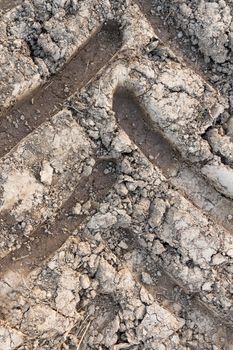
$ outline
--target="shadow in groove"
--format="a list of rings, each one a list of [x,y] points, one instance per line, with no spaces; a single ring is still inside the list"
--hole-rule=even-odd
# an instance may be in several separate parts
[[[133,142],[138,146],[145,155],[148,158],[156,165],[161,168],[165,175],[170,175],[171,171],[179,166],[178,160],[179,158],[178,153],[174,150],[172,146],[158,130],[156,130],[146,112],[142,108],[133,93],[123,88],[118,88],[114,95],[113,104],[113,109],[116,115],[116,118],[119,124],[128,135]]]
[[[94,203],[100,201],[105,197],[116,181],[116,172],[110,172],[106,175],[104,171],[109,165],[112,169],[116,168],[116,164],[114,160],[97,160],[96,164],[91,175],[87,178],[83,177],[72,194],[59,211],[54,222],[50,223],[47,222],[39,226],[34,232],[32,236],[24,239],[21,248],[10,253],[0,261],[0,277],[4,276],[7,271],[11,271],[21,273],[25,276],[42,263],[47,258],[64,244],[67,239],[79,226],[87,216],[83,214],[77,215],[73,215],[73,209],[77,203],[84,203],[92,199]],[[95,208],[93,206],[90,210]]]

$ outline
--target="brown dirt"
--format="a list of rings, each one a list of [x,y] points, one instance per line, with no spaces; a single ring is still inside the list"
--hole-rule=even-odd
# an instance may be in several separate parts
[[[114,95],[113,106],[113,110],[115,111],[117,120],[124,131],[128,134],[130,138],[153,163],[161,168],[166,175],[170,175],[172,169],[177,167],[179,164],[178,160],[180,157],[169,142],[160,132],[155,129],[145,111],[143,110],[135,96],[129,91],[120,88]]]
[[[4,12],[13,8],[18,5],[22,3],[22,0],[1,0],[0,3],[0,10],[4,11]]]
[[[148,159],[156,166],[160,168],[165,176],[169,178],[173,177],[175,172],[187,168],[191,169],[190,165],[186,164],[179,153],[162,134],[152,123],[150,118],[144,110],[135,95],[131,92],[125,89],[119,88],[114,95],[113,104],[113,110],[115,111],[117,120],[122,129],[127,133],[130,138],[139,148]],[[211,216],[219,224],[220,224],[232,234],[233,234],[233,230],[231,221],[222,218],[221,213],[218,213]],[[180,191],[183,195],[196,206],[199,207],[188,191],[182,188]],[[194,177],[199,175],[195,174],[195,170],[192,168]],[[210,185],[206,182],[206,188]],[[203,177],[201,181],[205,181]]]
[[[120,46],[121,42],[121,38],[118,26],[115,22],[108,22],[86,43],[64,67],[64,68],[51,78],[47,83],[19,102],[11,109],[4,112],[0,115],[1,120],[0,131],[0,158],[8,152],[23,138],[33,131],[54,114],[60,110],[62,105],[67,98],[69,96],[88,83],[91,79],[110,59],[116,52]],[[11,124],[17,122],[17,127]]]
[[[24,275],[26,275],[40,264],[53,253],[62,246],[62,245],[73,232],[73,231],[77,229],[86,217],[86,215],[73,215],[72,210],[77,202],[82,203],[92,200],[92,207],[90,211],[95,208],[95,203],[101,201],[111,188],[114,183],[116,178],[114,173],[105,174],[104,171],[109,164],[113,167],[115,161],[101,160],[97,160],[97,162],[90,177],[82,179],[70,197],[65,203],[57,215],[54,222],[47,222],[38,227],[34,232],[31,237],[25,238],[22,244],[22,247],[10,253],[0,261],[0,277],[8,271],[19,271]]]
[[[177,333],[181,340],[182,349],[197,349],[185,336],[185,326],[195,339],[195,330],[200,337],[199,348],[206,348],[203,344],[208,343],[208,349],[223,349],[230,350],[232,336],[230,316],[228,325],[227,316],[222,317],[207,307],[200,297],[198,288],[190,291],[189,282],[175,277],[167,271],[166,258],[171,256],[160,254],[157,260],[151,259],[151,236],[159,236],[157,229],[151,231],[148,225],[142,226],[143,232],[136,220],[132,220],[129,225],[104,229],[89,231],[91,245],[99,234],[107,249],[104,257],[112,263],[119,272],[124,267],[130,270],[134,280],[152,296],[154,301],[175,315],[184,319],[186,324]],[[34,229],[32,235],[24,238],[21,248],[12,251],[0,261],[0,278],[6,277],[7,272],[17,273],[22,279],[39,266],[46,266],[46,260],[50,257],[73,235],[75,241],[77,236],[83,241],[87,238],[84,223],[87,216],[93,218],[97,212],[105,212],[116,215],[117,208],[130,213],[130,206],[142,196],[138,189],[130,190],[128,196],[123,194],[118,208],[116,191],[112,187],[121,178],[128,185],[128,177],[123,173],[117,174],[118,165],[115,159],[106,159],[97,157],[91,176],[82,178],[69,198],[58,211],[55,216]],[[0,157],[5,155],[20,141],[61,109],[68,97],[89,83],[117,52],[122,42],[119,26],[114,22],[108,22],[84,45],[64,67],[45,84],[16,104],[12,109],[2,112],[0,130]],[[188,190],[187,183],[180,187],[173,184],[174,169],[180,174],[185,168],[204,182],[197,170],[188,164],[188,160],[184,160],[162,133],[152,122],[140,103],[140,98],[126,89],[118,89],[114,94],[112,110],[115,114],[118,126],[124,130],[131,140],[154,165],[161,169],[167,178],[165,192],[168,188],[178,192],[197,207],[198,205],[192,197],[192,182]],[[75,326],[67,331],[66,336],[75,335],[78,340],[77,347],[70,346],[71,341],[65,340],[69,349],[85,349],[94,332],[91,328],[89,333],[89,318],[98,322],[94,329],[100,335],[103,327],[111,331],[110,323],[119,314],[127,313],[127,304],[124,304],[124,294],[120,295],[120,302],[116,297],[118,288],[108,294],[99,290],[93,304],[96,310],[90,318],[88,313],[82,324],[79,319]],[[180,43],[170,28],[165,28],[165,20],[152,12],[152,0],[136,0],[151,23],[161,41],[173,49],[177,56],[177,60],[183,60],[207,81],[203,59],[197,55],[195,63],[187,45]],[[121,328],[118,332],[118,339],[113,347],[98,345],[96,349],[101,350],[107,349],[118,350],[131,347]],[[193,259],[186,261],[182,249],[173,249],[163,236],[160,240],[169,253],[173,251],[174,259],[183,261],[184,269]],[[14,220],[11,212],[0,215],[0,221],[9,229],[17,230],[17,235],[21,234],[19,223]],[[90,208],[79,215],[74,214],[73,209],[77,203],[85,204],[88,200],[91,204]],[[210,325],[206,335],[198,324],[198,312]],[[87,305],[88,298],[86,292],[80,293],[80,302],[77,306],[79,311]],[[221,223],[220,214],[210,214],[207,209],[207,219],[214,215],[214,220],[232,231],[227,222]],[[147,225],[151,214],[152,200],[150,194],[145,199],[151,198],[150,207],[142,219]],[[110,150],[100,146],[101,143],[97,137],[96,145],[98,150],[96,154],[105,154]],[[17,1],[1,1],[0,7],[14,6]],[[148,283],[142,280],[143,272],[151,277],[152,282]],[[142,163],[137,163],[138,151],[131,164],[131,168],[136,163],[139,169]],[[221,278],[222,264],[213,271]],[[172,242],[175,232],[174,225],[169,227]],[[104,275],[103,291],[107,284],[108,270]],[[123,151],[119,157],[119,170],[124,156]],[[137,349],[145,349],[146,343],[142,342]],[[105,322],[98,329],[99,318]],[[161,219],[166,220],[167,208]],[[96,103],[90,98],[90,108]],[[92,93],[91,89],[83,92],[87,95]],[[96,278],[93,273],[89,275],[91,280]],[[152,186],[147,189],[152,192],[156,190]],[[166,318],[165,327],[169,324],[169,317]],[[137,327],[143,319],[137,318]],[[121,347],[121,342],[127,341],[126,346]],[[97,112],[95,128],[99,122]],[[111,172],[105,172],[105,168],[112,168]],[[126,326],[128,321],[122,320],[122,325]],[[193,327],[188,323],[194,318]],[[212,188],[206,180],[206,188]],[[82,123],[77,112],[77,121]],[[68,174],[65,182],[70,183]],[[181,311],[175,309],[178,303]],[[214,336],[217,341],[210,343]],[[47,347],[45,339],[42,346]],[[130,330],[134,331],[134,327],[130,325]],[[132,299],[132,306],[137,299]],[[51,307],[48,300],[46,307]],[[85,127],[87,134],[89,125]],[[126,248],[121,244],[126,242]]]
[[[195,52],[195,61],[194,58],[194,54],[188,41],[184,40],[185,39],[179,40],[177,38],[177,33],[172,26],[167,25],[167,20],[171,14],[168,13],[166,18],[162,19],[153,9],[153,0],[136,0],[143,13],[144,13],[151,24],[156,34],[164,44],[168,45],[178,57],[182,58],[183,61],[188,65],[192,67],[193,71],[200,75],[205,80],[210,84],[210,81],[206,67],[203,57],[199,52]]]

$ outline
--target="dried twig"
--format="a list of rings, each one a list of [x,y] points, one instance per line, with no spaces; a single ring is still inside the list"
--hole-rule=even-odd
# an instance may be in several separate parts
[[[91,322],[90,320],[85,330],[84,331],[83,335],[82,335],[78,345],[77,348],[77,350],[79,350],[82,343],[84,339],[91,324]]]

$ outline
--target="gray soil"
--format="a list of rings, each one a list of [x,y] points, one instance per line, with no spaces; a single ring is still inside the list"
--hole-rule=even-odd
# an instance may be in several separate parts
[[[158,0],[25,0],[21,1],[0,1],[0,266],[0,350],[215,350],[233,350],[233,142],[233,1],[183,0],[170,1]]]

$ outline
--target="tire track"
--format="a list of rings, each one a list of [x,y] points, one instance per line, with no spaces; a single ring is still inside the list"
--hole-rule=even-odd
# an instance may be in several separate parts
[[[193,62],[193,53],[188,44],[182,41],[182,46],[177,39],[176,34],[177,34],[175,30],[167,25],[166,20],[170,17],[168,12],[167,18],[163,21],[159,15],[153,9],[152,0],[136,0],[136,2],[139,6],[141,10],[146,16],[153,28],[156,34],[164,44],[168,45],[177,55],[181,57],[188,66],[191,66],[192,70],[202,77],[209,84],[214,88],[210,82],[210,79],[207,74],[206,69],[206,65],[204,61],[203,56],[199,53],[196,58],[195,62]]]
[[[7,286],[8,281],[6,274],[13,272],[13,276],[18,277],[24,282],[24,276],[28,274],[39,266],[49,257],[60,248],[70,235],[75,234],[74,231],[81,225],[88,215],[92,215],[98,207],[98,201],[102,201],[116,181],[114,161],[99,159],[90,177],[82,178],[74,191],[59,211],[54,221],[47,221],[34,230],[33,236],[25,239],[21,248],[11,253],[0,261],[0,275]],[[173,147],[167,139],[163,137],[161,133],[154,130],[150,119],[147,120],[146,115],[140,105],[134,98],[134,97],[125,90],[115,92],[113,103],[113,111],[115,111],[118,123],[128,135],[131,139],[142,151],[151,162],[159,166],[168,177],[170,182],[175,181],[175,177],[174,173],[178,173],[179,177],[183,169],[187,169],[192,175],[192,168],[182,160],[182,157],[175,151]],[[63,78],[62,72],[55,76],[61,76],[60,81],[53,82],[53,77],[50,81],[51,85],[47,84],[38,90],[43,92],[42,97],[37,99],[41,101],[38,110],[47,111],[44,116],[38,115],[39,123],[35,128],[40,124],[40,119],[45,118],[43,121],[55,112],[61,102],[63,103],[70,94],[77,89],[77,85],[73,88],[73,76],[68,74],[67,81]],[[159,268],[162,272],[161,278],[157,281],[161,289],[161,294],[163,298],[167,292],[169,298],[173,291],[179,280],[178,279],[173,283],[176,276],[174,273],[174,278],[167,278],[169,269],[163,261],[161,264],[165,271],[164,272],[160,266],[150,265],[151,254],[150,250],[144,250],[142,246],[139,246],[139,255],[145,252],[148,259],[144,261],[139,259],[138,271],[134,274],[136,278],[141,276],[137,275],[138,272],[148,272],[145,267],[147,262],[154,272]],[[25,100],[29,104],[25,104],[29,118],[26,122],[25,128],[22,132],[17,141],[17,136],[12,135],[12,144],[11,148],[23,137],[34,130],[33,120],[30,116],[37,101],[36,92]],[[180,282],[184,289],[181,296],[181,305],[184,301],[183,307],[185,312],[189,312],[189,308],[185,304],[189,297],[193,298],[194,303],[190,303],[191,312],[195,312],[199,305],[194,304],[198,299],[198,295],[192,295],[192,292],[186,294],[185,285]],[[89,68],[90,63],[86,64],[85,60],[91,55],[86,54],[83,59],[83,63],[81,71],[79,75],[83,74],[83,81],[78,83],[81,87],[86,84],[98,71],[93,66],[93,76],[90,72],[90,79],[86,79],[85,75]],[[114,231],[110,232],[108,229],[103,232],[103,237],[109,235],[109,243],[110,251],[105,253],[111,257],[112,252],[119,252],[120,243],[114,249],[114,241],[117,236]],[[74,215],[73,209],[77,203],[85,204],[90,201],[91,205],[87,210],[78,214]],[[137,240],[136,235],[133,231],[131,235],[132,242],[128,242],[129,235],[127,231],[121,238],[126,238],[126,242],[130,246],[130,250],[135,247]],[[186,191],[189,197],[192,193],[193,182],[187,192],[187,183],[179,185],[183,196],[187,196]],[[113,23],[112,32],[112,39],[115,36],[121,37],[117,28]],[[116,52],[118,45],[118,39],[112,43],[107,29],[106,36],[112,46],[116,45]],[[157,300],[157,294],[160,290],[152,285],[150,290]],[[25,121],[25,116],[19,112],[16,116],[16,120],[22,119],[22,125]],[[222,326],[220,318],[216,318],[216,330]],[[171,223],[170,230],[171,236],[176,232]],[[217,275],[221,276],[221,266],[216,270]],[[175,257],[179,257],[179,250],[174,250]],[[12,120],[9,124],[11,134],[13,129]],[[7,126],[3,132],[5,138],[7,135]],[[91,50],[95,48],[98,55],[98,46],[92,46]],[[205,308],[201,309],[204,318],[205,320]],[[103,48],[102,57],[105,59],[106,54]],[[26,330],[30,324],[30,321],[24,325]],[[95,57],[94,49],[91,53],[94,61]],[[144,285],[139,278],[140,289]],[[65,178],[65,182],[69,182],[69,175]],[[113,170],[105,172],[106,167]],[[107,276],[108,270],[106,270],[103,277]],[[191,195],[191,202],[196,204]],[[189,260],[187,265],[192,264],[192,260]],[[90,99],[88,111],[92,104]],[[8,152],[6,141],[5,152]],[[218,217],[216,221],[220,220],[221,212]],[[15,129],[19,129],[19,126],[14,125]],[[50,99],[55,102],[50,105]],[[164,275],[168,283],[163,280]],[[51,107],[46,110],[47,104]],[[188,285],[191,283],[188,276]],[[107,286],[104,280],[103,287]],[[124,256],[123,259],[119,259],[120,262],[124,261]],[[73,72],[77,73],[74,66]],[[135,267],[132,259],[133,270]],[[99,62],[101,68],[103,62]],[[44,101],[46,101],[46,107],[44,107]],[[180,201],[177,195],[177,203]],[[35,321],[35,329],[38,328]],[[201,192],[200,188],[198,185],[198,191]],[[68,174],[72,173],[70,168]],[[68,68],[68,73],[72,72]],[[156,333],[160,335],[160,330]],[[221,218],[221,223],[224,219],[225,218]],[[99,95],[100,93],[100,84],[99,86]],[[199,212],[200,217],[203,214]],[[194,244],[194,250],[197,249]],[[206,315],[206,321],[209,316]],[[18,300],[15,301],[17,306]],[[124,311],[125,305],[122,306]],[[190,210],[196,209],[192,207]],[[175,298],[172,302],[176,302]],[[171,268],[176,269],[176,266]],[[49,304],[46,304],[47,309]],[[144,218],[145,222],[148,220]],[[122,298],[120,295],[120,302]],[[106,303],[104,299],[103,304]],[[169,323],[169,317],[167,319]],[[104,108],[102,107],[104,113]],[[184,345],[189,346],[189,344]]]
[[[93,153],[93,148],[80,127],[72,117],[71,113],[64,109],[52,117],[50,121],[44,123],[21,142],[17,146],[0,164],[1,201],[0,210],[0,228],[1,236],[0,259],[12,250],[20,247],[23,236],[29,236],[37,226],[49,218],[54,216],[58,210],[69,197],[73,191],[80,179],[87,174],[91,173],[92,167],[88,167],[89,162],[94,166],[93,159],[89,160]]]
[[[3,314],[10,324],[14,324],[22,332],[32,339],[39,338],[40,346],[44,346],[44,335],[48,330],[53,329],[53,334],[49,338],[45,345],[53,344],[52,349],[62,339],[69,344],[69,336],[73,333],[79,339],[80,329],[85,329],[85,321],[93,323],[92,329],[96,329],[100,332],[105,329],[107,330],[109,325],[118,315],[123,318],[122,322],[127,321],[127,316],[122,315],[122,310],[129,305],[132,311],[132,305],[136,310],[141,303],[141,291],[142,287],[127,268],[123,267],[121,262],[104,243],[99,243],[92,237],[81,239],[72,237],[55,254],[51,259],[24,280],[19,281],[18,288],[9,293],[6,298],[9,303],[6,309],[2,304]],[[164,329],[166,333],[168,328],[175,331],[182,327],[182,321],[164,308],[160,306],[156,299],[150,298],[149,292],[145,291],[144,296],[150,299],[150,304],[155,308],[154,312],[158,316],[159,322],[155,322],[154,326],[143,337],[139,335],[139,341],[149,338],[161,339],[165,338],[169,341],[170,332],[161,335]],[[19,305],[23,315],[15,321],[13,311],[18,303],[18,299],[27,301],[27,309],[25,313]],[[69,279],[64,280],[68,274],[74,286],[73,291],[74,298],[69,302],[63,293],[69,285]],[[43,323],[41,328],[37,331],[37,315],[45,317],[51,313],[54,317],[48,323]],[[113,283],[109,289],[107,267],[111,266],[116,280],[121,282]],[[91,295],[82,283],[83,277],[90,282],[90,287],[97,292]],[[50,296],[44,300],[35,292],[44,289]],[[97,263],[92,260],[97,250],[101,258]],[[83,255],[82,247],[90,247],[87,254]],[[54,270],[51,265],[51,261],[58,261]],[[60,320],[61,328],[58,330],[56,317]],[[135,326],[141,328],[141,322],[137,322]],[[101,340],[97,339],[96,345],[102,344]],[[93,306],[97,312],[92,314]],[[94,274],[93,267],[97,270]],[[133,297],[134,303],[130,303]],[[130,339],[127,343],[131,345]]]
[[[149,118],[131,93],[124,89],[120,89],[115,93],[113,105],[117,121],[130,138],[138,147],[141,151],[155,166],[159,166],[173,187],[184,197],[196,207],[204,211],[210,218],[212,217],[217,225],[221,224],[226,229],[226,233],[221,235],[221,228],[217,229],[220,238],[216,237],[215,243],[219,242],[223,247],[231,241],[233,232],[232,225],[229,220],[225,223],[225,216],[228,209],[232,210],[232,202],[228,201],[229,209],[226,205],[225,211],[219,211],[210,212],[201,207],[193,194],[193,181],[191,181],[187,187],[187,182],[183,180],[187,168],[193,178],[197,177],[195,170],[188,166],[174,150],[170,144],[158,131],[154,131]],[[156,235],[166,244],[168,254],[162,258],[163,269],[168,273],[173,276],[173,280],[176,279],[178,284],[180,278],[180,285],[186,294],[190,293],[189,287],[192,283],[192,277],[190,272],[190,279],[176,276],[175,270],[176,266],[174,253],[178,256],[184,244],[184,238],[182,234],[176,250],[172,249],[176,246],[164,237],[177,235],[175,227],[164,224],[156,231]],[[215,306],[205,296],[201,290],[196,290],[196,298],[200,304],[202,303],[213,311],[217,313],[217,318],[224,319],[225,323],[232,324],[232,312],[226,308],[226,311],[222,312],[223,307],[215,310]],[[230,281],[230,271],[227,270],[227,266],[231,266],[231,259],[229,255],[227,264],[225,269],[223,264],[218,267],[218,277],[223,279],[222,285],[229,285]],[[190,251],[197,249],[194,242],[191,249],[190,246]],[[174,169],[179,170],[174,177]],[[173,247],[169,252],[169,243]],[[173,264],[173,268],[169,269],[169,264]],[[177,214],[179,210],[179,206],[177,203]],[[168,216],[164,222],[169,222]],[[226,294],[229,303],[230,296]],[[217,295],[216,300],[222,300]],[[205,188],[210,186],[206,182]],[[192,230],[190,223],[190,235]],[[180,178],[178,182],[175,177]],[[203,229],[203,240],[205,236]],[[212,261],[209,266],[213,266]],[[186,269],[185,264],[182,268]],[[201,187],[198,191],[201,192]],[[184,226],[185,219],[183,218]]]
[[[215,313],[199,300],[197,294],[193,294],[186,290],[165,270],[160,262],[155,262],[151,257],[151,252],[140,244],[140,239],[135,238],[135,233],[130,229],[119,229],[108,233],[103,233],[103,236],[108,245],[113,245],[110,237],[114,235],[114,246],[113,250],[119,260],[124,262],[126,266],[137,281],[158,301],[160,305],[167,309],[173,314],[180,317],[184,317],[185,319],[194,320],[196,332],[206,335],[209,342],[211,341],[214,335],[218,345],[217,349],[225,349],[224,345],[231,344],[232,339],[232,325],[219,315]],[[208,334],[205,334],[203,319],[207,319],[210,326]],[[122,240],[129,248],[120,250],[118,248]],[[199,313],[202,324],[197,324],[195,320]],[[150,276],[150,281],[146,281],[146,277]]]
[[[199,178],[198,182],[206,187],[205,188],[206,202],[216,202],[216,207],[210,212],[206,210],[207,215],[211,215],[217,223],[221,223],[232,235],[233,233],[231,216],[232,212],[232,205],[231,201],[224,198],[224,208],[220,208],[216,210],[218,200],[222,200],[221,196],[215,193],[211,187],[204,178],[198,176],[192,168],[184,162],[178,152],[173,147],[168,140],[164,137],[160,131],[156,130],[151,121],[150,118],[140,105],[135,96],[127,90],[121,88],[116,91],[113,101],[113,109],[116,114],[116,118],[119,124],[128,135],[133,142],[138,146],[145,155],[154,165],[159,167],[167,178],[172,182],[173,186],[178,188],[184,197],[185,197],[197,207],[203,209],[203,203],[195,195],[192,185],[194,181],[188,186],[183,180],[187,173],[192,175],[193,179]],[[200,186],[199,193],[201,190]]]
[[[114,172],[108,172],[106,175],[104,171],[109,165],[114,169],[114,161],[104,160],[97,160],[97,161],[92,173],[88,178],[84,177],[77,186],[70,197],[64,204],[53,222],[46,222],[39,226],[34,232],[30,238],[26,238],[23,240],[21,248],[10,253],[0,261],[0,277],[3,278],[5,274],[9,271],[19,274],[26,275],[37,267],[53,253],[60,248],[70,235],[76,230],[86,217],[87,214],[74,215],[73,209],[77,203],[86,203],[89,199],[93,202],[89,212],[94,208],[97,202],[101,201],[111,188],[114,183],[116,178]]]
[[[113,100],[113,109],[116,113],[116,119],[125,132],[129,135],[130,139],[140,148],[147,158],[151,160],[158,165],[167,176],[171,176],[172,170],[180,166],[178,151],[177,153],[173,147],[160,132],[155,130],[149,118],[140,106],[135,97],[132,93],[124,89],[120,89],[116,91]]]
[[[22,139],[48,119],[61,108],[61,106],[67,98],[69,96],[89,82],[92,78],[110,59],[117,51],[121,44],[121,36],[118,25],[114,22],[107,22],[98,33],[95,34],[76,54],[65,66],[61,71],[50,79],[47,83],[19,102],[11,109],[6,111],[0,116],[1,120],[0,131],[0,158],[8,152]]]

